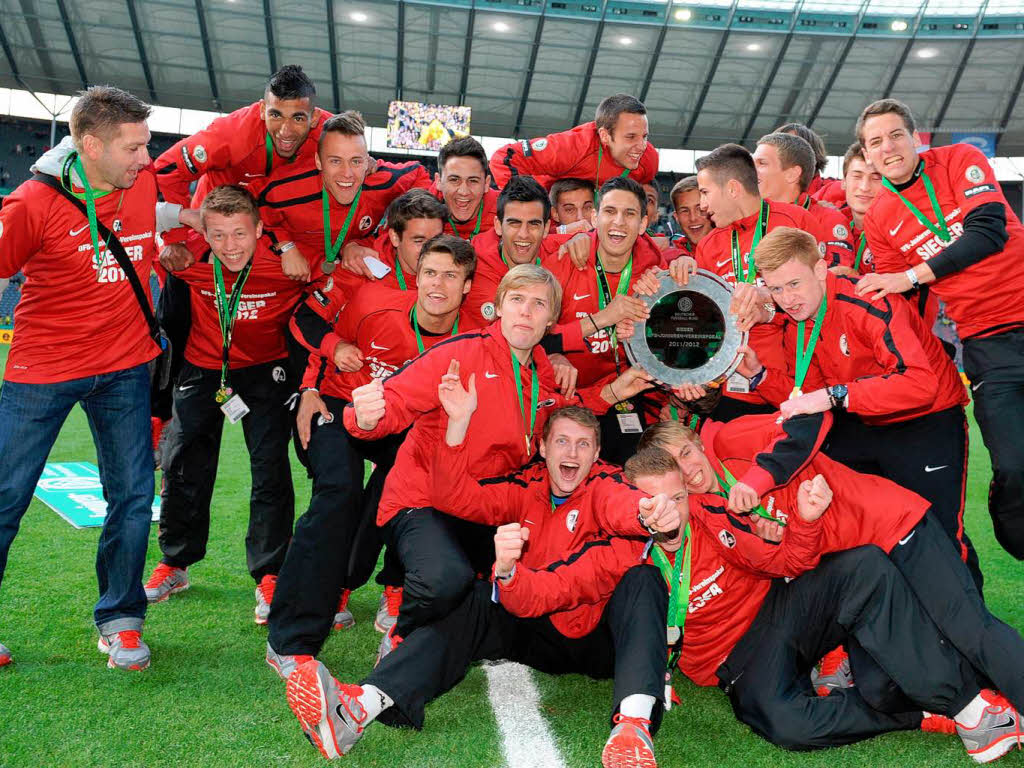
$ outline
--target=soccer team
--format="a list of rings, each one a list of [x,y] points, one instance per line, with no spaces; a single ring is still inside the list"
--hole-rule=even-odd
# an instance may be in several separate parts
[[[904,728],[958,733],[973,760],[989,762],[1024,744],[1024,639],[984,605],[982,570],[964,526],[968,396],[993,462],[989,506],[997,540],[1013,557],[1024,559],[1024,383],[1023,231],[983,154],[966,144],[918,151],[913,115],[902,103],[886,98],[863,109],[838,180],[823,179],[825,145],[806,125],[788,124],[758,140],[755,152],[728,143],[697,159],[697,171],[669,192],[679,236],[658,234],[658,159],[642,102],[620,93],[601,101],[593,122],[502,147],[490,157],[472,137],[446,143],[433,178],[419,162],[390,163],[370,157],[360,114],[327,114],[300,66],[275,72],[260,101],[223,117],[150,160],[147,104],[113,86],[90,87],[73,108],[70,138],[45,154],[0,210],[0,276],[26,277],[0,397],[0,574],[44,463],[71,408],[81,402],[93,434],[108,510],[97,552],[99,648],[111,669],[142,670],[151,662],[142,631],[147,606],[189,588],[189,568],[205,556],[223,421],[242,425],[252,476],[246,563],[256,585],[255,621],[269,626],[265,660],[287,683],[287,701],[312,744],[328,759],[347,753],[373,721],[421,728],[426,703],[455,687],[476,660],[510,658],[544,671],[615,679],[603,766],[656,766],[653,739],[674,699],[672,671],[725,691],[740,722],[789,750],[833,746]],[[732,286],[731,314],[749,339],[727,381],[667,388],[627,360],[625,347],[664,271],[683,286],[701,268]],[[372,578],[383,549],[377,662],[359,683],[341,683],[315,658],[331,632],[354,625],[348,596]],[[153,448],[163,472],[159,565],[143,584],[153,485]],[[933,333],[941,300],[959,332],[969,393],[946,345]],[[313,479],[311,499],[296,522],[288,443]],[[163,285],[155,318],[142,289],[154,268]]]

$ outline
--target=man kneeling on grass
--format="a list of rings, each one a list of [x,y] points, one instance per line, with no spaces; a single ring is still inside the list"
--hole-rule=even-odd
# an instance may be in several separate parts
[[[422,727],[425,704],[457,685],[473,661],[508,658],[549,673],[582,673],[597,678],[615,678],[610,735],[602,754],[603,767],[657,768],[651,738],[661,721],[667,592],[657,568],[642,564],[651,532],[675,532],[680,522],[677,508],[665,495],[647,496],[625,482],[616,467],[597,460],[600,433],[596,416],[584,407],[567,406],[554,411],[545,426],[540,450],[544,463],[533,463],[506,477],[476,481],[470,475],[463,441],[477,402],[474,374],[464,389],[454,360],[438,386],[440,401],[448,416],[446,436],[433,456],[433,504],[441,510],[481,524],[498,525],[492,582],[479,581],[450,615],[415,630],[387,656],[361,685],[340,685],[319,661],[304,662],[287,680],[288,702],[309,738],[328,759],[347,753],[375,718],[388,724]]]

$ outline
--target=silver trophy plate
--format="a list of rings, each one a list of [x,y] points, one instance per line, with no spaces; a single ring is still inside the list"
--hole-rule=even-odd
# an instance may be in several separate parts
[[[739,362],[738,349],[746,343],[747,335],[737,329],[735,319],[729,312],[732,293],[730,286],[719,276],[705,270],[699,270],[689,278],[688,286],[679,286],[664,269],[659,275],[661,285],[653,295],[640,297],[651,310],[649,319],[636,323],[634,335],[625,344],[629,359],[664,384],[675,386],[686,383],[700,385],[724,379],[734,371]]]

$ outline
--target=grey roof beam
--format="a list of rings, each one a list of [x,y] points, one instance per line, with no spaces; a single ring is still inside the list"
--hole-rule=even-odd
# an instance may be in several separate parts
[[[937,130],[944,119],[964,72],[975,45],[984,14],[987,8],[988,0],[983,0],[975,19],[970,39],[966,46],[939,110],[933,124],[933,130]]]
[[[466,97],[473,42],[473,34],[475,22],[476,8],[476,0],[473,0],[468,15],[464,47],[464,52],[460,77],[458,104],[460,106],[464,106]]]
[[[219,110],[221,107],[210,43],[202,0],[194,0],[202,45],[207,66],[209,83],[214,106]]]
[[[885,99],[890,97],[911,49],[916,40],[916,36],[928,4],[928,0],[924,0],[918,11],[909,37],[902,51],[893,73],[883,93],[882,98]]]
[[[264,17],[269,58],[270,70],[271,74],[275,73],[278,69],[276,50],[273,28],[273,21],[271,11],[270,0],[263,0]]]
[[[69,43],[71,51],[81,82],[83,90],[88,87],[88,80],[79,48],[71,26],[70,18],[67,11],[65,0],[57,0],[57,4],[61,18]]]
[[[687,145],[693,132],[717,71],[718,66],[721,60],[731,32],[732,24],[737,8],[738,0],[733,0],[729,12],[725,28],[722,32],[718,45],[709,70],[704,79],[700,94],[686,129],[683,134],[682,147]]]
[[[1024,86],[1024,65],[1023,63],[1016,79],[1015,87],[1011,90],[1009,99],[1000,122],[1000,127],[996,137],[996,147],[998,150],[999,142],[1007,129],[1021,91]]]
[[[810,128],[816,120],[836,81],[855,42],[869,4],[870,0],[863,0],[857,16],[852,34],[848,36],[823,88],[805,124]]]
[[[803,4],[802,0],[792,9],[792,16],[786,36],[777,55],[775,56],[767,78],[752,111],[750,118],[743,132],[740,144],[745,145],[750,138],[750,134],[757,120],[762,107],[772,86],[794,36],[794,33]]]
[[[340,109],[339,74],[338,70],[337,55],[336,34],[334,12],[334,0],[325,0],[326,15],[326,19],[328,27],[328,50],[330,61],[331,81],[333,101],[333,112],[338,113]],[[398,20],[401,22],[401,13]]]
[[[608,0],[603,0],[601,14],[593,40],[587,65],[581,86],[579,99],[572,124],[574,126],[579,124],[585,104],[591,78],[596,61],[603,33],[608,4]]]
[[[672,10],[673,0],[667,0],[665,7],[665,19],[661,26],[655,46],[638,99],[642,102],[646,101],[649,90],[663,46],[667,32],[668,24]]]
[[[157,102],[157,95],[155,90],[155,86],[138,20],[137,12],[135,4],[135,0],[125,0],[127,6],[135,40],[139,55],[141,65],[149,93],[150,102]]]
[[[404,63],[403,59],[405,20],[405,4],[403,0],[399,0],[397,12],[397,44],[395,94],[395,100],[402,100],[404,83],[403,82],[403,67]],[[328,0],[330,3],[334,0]]]
[[[525,75],[513,130],[512,137],[518,139],[525,113],[535,67],[540,46],[546,17],[547,0],[543,0],[540,16],[537,20],[533,42]]]

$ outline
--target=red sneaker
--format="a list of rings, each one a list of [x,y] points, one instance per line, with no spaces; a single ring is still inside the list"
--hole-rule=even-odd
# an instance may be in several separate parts
[[[265,574],[261,579],[255,590],[255,595],[257,603],[255,610],[255,623],[259,625],[266,625],[268,620],[276,584],[277,575]]]
[[[13,659],[9,649],[2,644],[0,644],[0,667],[5,666],[12,663]]]
[[[375,667],[380,663],[382,659],[394,650],[404,639],[395,632],[396,627],[394,625],[382,638],[375,663]]]
[[[402,600],[403,592],[403,587],[385,586],[376,615],[374,627],[378,632],[387,633],[396,624]]]
[[[643,718],[634,718],[616,714],[613,719],[614,726],[602,752],[602,768],[658,768],[653,749],[653,743],[649,732],[650,721]]]
[[[957,731],[968,753],[976,763],[992,762],[1013,749],[1021,746],[1024,735],[1021,726],[1020,715],[1010,703],[1000,694],[991,690],[983,690],[979,693],[987,705],[977,723],[973,724],[957,723]]]
[[[825,655],[816,670],[812,670],[812,683],[818,696],[828,696],[832,689],[852,687],[854,683],[850,667],[849,658],[843,647],[839,646]]]
[[[338,631],[353,627],[355,623],[354,615],[348,609],[348,604],[351,593],[349,589],[343,589],[341,593],[336,613],[333,622],[333,629]]]
[[[949,735],[953,735],[957,733],[955,721],[948,717],[941,715],[924,712],[924,716],[920,727],[923,732],[941,733]]]

